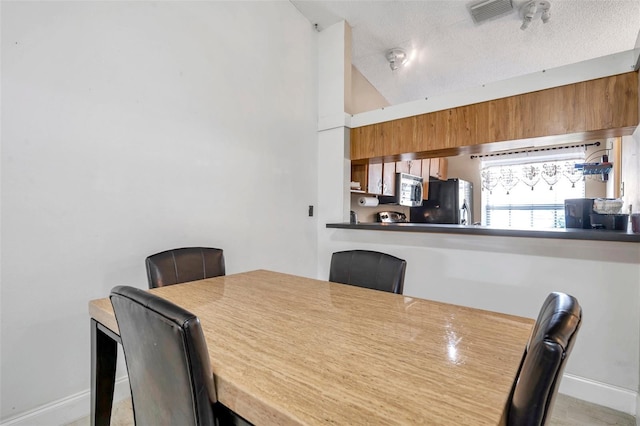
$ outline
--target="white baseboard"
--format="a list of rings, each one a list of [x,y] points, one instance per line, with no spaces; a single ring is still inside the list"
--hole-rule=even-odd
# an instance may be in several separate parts
[[[592,403],[607,407],[636,417],[636,422],[638,422],[638,410],[640,410],[640,397],[638,393],[630,390],[595,381],[568,374],[564,374],[560,385],[559,392],[566,395]]]
[[[8,419],[0,424],[0,426],[32,426],[36,425],[61,426],[90,415],[90,390],[86,390],[23,413]],[[114,392],[114,404],[130,396],[130,390],[127,376],[116,380]]]

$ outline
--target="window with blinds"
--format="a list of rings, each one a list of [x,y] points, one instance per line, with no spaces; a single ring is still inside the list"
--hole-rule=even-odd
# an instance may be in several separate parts
[[[530,163],[517,160],[517,164],[502,163],[498,164],[484,163],[481,171],[482,189],[481,203],[482,207],[482,224],[488,226],[525,229],[564,228],[565,224],[564,209],[564,200],[571,198],[583,198],[585,194],[585,184],[581,171],[575,168],[575,164],[585,161],[581,158],[565,158],[558,160],[549,159],[544,161],[529,159]]]

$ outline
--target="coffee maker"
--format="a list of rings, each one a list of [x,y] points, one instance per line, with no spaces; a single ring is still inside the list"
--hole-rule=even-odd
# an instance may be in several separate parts
[[[565,228],[591,229],[592,228],[590,215],[593,213],[593,206],[594,198],[579,198],[577,199],[565,199],[564,203],[565,207]]]

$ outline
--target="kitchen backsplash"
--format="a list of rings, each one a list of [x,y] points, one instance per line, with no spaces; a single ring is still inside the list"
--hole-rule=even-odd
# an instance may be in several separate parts
[[[364,207],[359,205],[358,200],[364,194],[358,193],[351,193],[351,210],[356,212],[358,218],[358,222],[376,222],[377,220],[376,213],[383,211],[396,211],[404,213],[409,219],[410,208],[405,206],[386,204],[379,205],[374,207]]]

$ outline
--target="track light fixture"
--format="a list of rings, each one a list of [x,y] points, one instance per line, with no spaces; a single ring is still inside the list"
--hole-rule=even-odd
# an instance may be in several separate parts
[[[551,5],[549,1],[542,1],[532,0],[523,4],[520,9],[523,20],[520,30],[525,30],[530,25],[537,13],[537,12],[541,12],[541,19],[543,23],[547,23],[550,19],[550,9]]]

